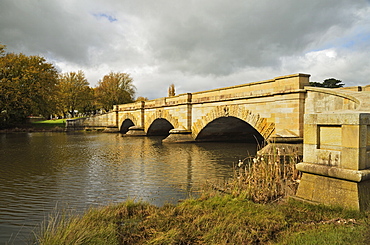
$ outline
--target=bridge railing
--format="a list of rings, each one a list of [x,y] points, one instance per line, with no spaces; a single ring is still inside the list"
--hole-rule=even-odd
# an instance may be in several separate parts
[[[140,109],[144,107],[145,101],[136,101],[138,102],[130,103],[126,104],[116,105],[112,108],[115,108],[113,109],[118,111],[133,110]]]
[[[221,88],[199,92],[182,94],[170,97],[165,97],[147,101],[141,101],[133,103],[114,106],[115,110],[121,111],[132,110],[143,108],[151,108],[169,106],[190,103],[200,103],[218,101],[231,100],[243,98],[247,98],[270,95],[282,93],[287,93],[298,90],[303,89],[305,85],[308,85],[308,77],[311,75],[303,74],[292,74],[294,75],[283,76],[268,80]]]

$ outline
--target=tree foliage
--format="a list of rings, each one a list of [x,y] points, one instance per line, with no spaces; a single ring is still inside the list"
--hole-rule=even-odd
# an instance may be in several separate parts
[[[137,97],[135,101],[146,101],[150,100],[146,97],[141,96]]]
[[[57,71],[52,64],[47,63],[43,57],[37,56],[27,56],[23,54],[16,54],[12,53],[4,54],[4,45],[0,50],[0,108],[1,112],[0,117],[0,125],[6,126],[15,122],[21,122],[31,115],[38,115],[47,116],[55,110],[55,90],[58,82],[57,77]]]
[[[5,45],[0,44],[0,57],[4,56],[5,52]]]
[[[133,102],[136,89],[133,84],[133,80],[128,73],[116,73],[112,72],[104,77],[99,83],[98,87],[94,89],[90,87],[83,71],[65,73],[59,74],[53,65],[46,62],[45,58],[38,56],[27,56],[23,54],[5,53],[5,45],[0,44],[0,128],[17,124],[24,122],[27,117],[32,115],[48,117],[54,114],[66,116],[67,112],[75,116],[76,111],[88,114],[101,108],[108,110],[112,109],[113,105]],[[147,100],[147,98],[141,98],[141,100]]]
[[[64,115],[70,113],[74,117],[76,111],[85,112],[92,102],[93,98],[92,91],[89,86],[89,84],[83,72],[80,70],[76,72],[63,73],[59,75],[58,93],[59,101],[59,107]]]
[[[332,88],[336,88],[343,87],[344,85],[341,80],[338,80],[334,78],[327,78],[329,79],[325,79],[322,83],[318,82],[310,82],[310,85],[316,87]]]
[[[130,76],[130,74],[124,73],[119,73],[112,72],[102,78],[104,79],[99,82],[95,92],[96,94],[96,99],[100,107],[108,111],[108,110],[112,109],[113,105],[128,103],[133,102],[136,90],[135,86],[133,84],[133,80]]]
[[[175,95],[175,88],[174,84],[172,84],[169,86],[168,93],[168,97],[176,96]]]

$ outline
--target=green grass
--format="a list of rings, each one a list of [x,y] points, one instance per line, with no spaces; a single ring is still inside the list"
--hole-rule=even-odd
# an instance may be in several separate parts
[[[36,129],[52,129],[57,127],[60,128],[64,128],[66,124],[66,119],[57,119],[53,120],[45,120],[33,122],[31,124],[32,127]]]
[[[82,216],[52,216],[37,237],[37,244],[370,244],[369,233],[369,213],[363,213],[337,208],[311,205],[293,200],[289,200],[281,203],[259,204],[240,198],[236,198],[230,195],[208,195],[197,199],[189,199],[177,205],[166,205],[162,207],[156,207],[147,203],[130,201],[99,208],[90,209]]]
[[[33,124],[42,124],[46,125],[53,124],[64,124],[66,123],[66,119],[57,119],[53,120],[45,120],[33,122]]]
[[[370,240],[366,238],[366,233],[369,231],[367,226],[353,226],[349,225],[345,226],[339,226],[336,224],[332,224],[330,225],[313,227],[311,230],[306,230],[299,232],[294,233],[283,242],[279,244],[297,245],[308,244],[327,244],[329,245],[334,244],[338,245],[343,244],[343,245],[354,244],[369,244]]]
[[[52,120],[44,120],[33,122],[31,124],[32,127],[36,129],[46,129],[61,128],[65,128],[66,124],[66,119],[54,119]]]

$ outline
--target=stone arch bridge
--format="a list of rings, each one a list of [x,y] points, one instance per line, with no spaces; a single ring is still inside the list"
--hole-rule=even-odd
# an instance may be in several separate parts
[[[309,75],[303,74],[297,74],[288,76],[279,77],[269,80],[206,91],[201,92],[181,94],[177,96],[169,97],[114,106],[113,111],[107,114],[88,118],[68,121],[67,129],[72,129],[85,128],[83,129],[115,128],[128,135],[170,135],[164,142],[205,141],[254,141],[271,140],[269,139],[288,141],[302,141],[303,135],[303,120],[305,100],[307,92],[303,87],[309,85]]]
[[[67,121],[67,130],[96,128],[111,131],[119,131],[129,136],[156,135],[168,135],[163,142],[226,141],[288,142],[292,143],[303,142],[303,162],[296,166],[303,174],[297,193],[297,198],[321,203],[339,205],[362,210],[370,208],[370,86],[333,89],[309,87],[309,74],[294,74],[263,81],[200,92],[182,94],[175,96],[114,106],[111,112],[103,115]]]

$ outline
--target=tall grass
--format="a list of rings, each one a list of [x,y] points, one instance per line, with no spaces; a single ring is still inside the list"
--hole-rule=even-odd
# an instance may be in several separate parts
[[[119,236],[118,231],[120,226],[124,224],[125,228],[129,229],[130,233],[135,231],[129,228],[130,224],[138,223],[149,211],[144,211],[147,209],[149,210],[155,208],[146,203],[137,203],[131,200],[126,201],[126,202],[99,208],[91,208],[82,216],[76,215],[66,211],[61,212],[57,211],[49,216],[47,220],[34,233],[36,244],[46,244],[50,245],[69,244],[119,244]],[[134,216],[134,213],[136,221],[130,220],[130,217]],[[124,218],[125,222],[121,223]],[[138,211],[142,209],[142,213]]]
[[[223,192],[247,199],[257,203],[266,203],[278,200],[287,196],[295,194],[298,186],[300,175],[295,166],[301,159],[301,157],[295,149],[287,146],[284,147],[272,145],[268,150],[260,151],[258,155],[254,157],[248,157],[240,161],[234,173],[234,177],[222,186],[213,184],[214,188]]]

